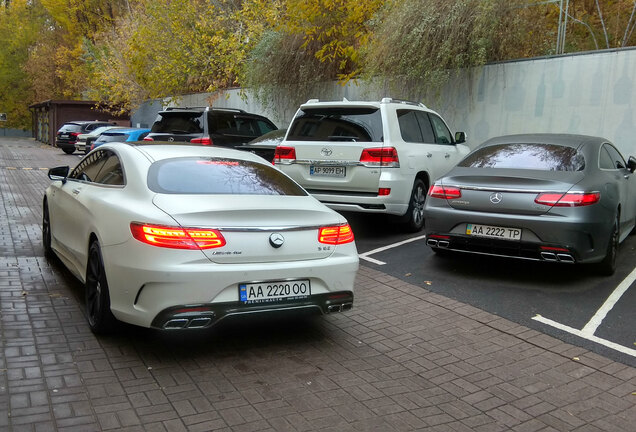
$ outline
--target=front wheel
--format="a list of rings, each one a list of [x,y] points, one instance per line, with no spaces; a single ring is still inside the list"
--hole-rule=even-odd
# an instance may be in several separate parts
[[[608,276],[613,275],[616,269],[616,262],[618,253],[619,245],[619,216],[617,215],[613,225],[608,244],[607,251],[605,257],[598,265],[598,272],[603,275]]]
[[[116,320],[110,309],[110,299],[108,286],[102,258],[100,246],[98,241],[94,241],[89,248],[89,255],[87,267],[85,289],[85,295],[86,313],[89,326],[92,332],[98,334],[103,334],[111,332],[115,328]]]
[[[420,232],[424,225],[424,207],[426,199],[427,187],[425,183],[420,179],[416,179],[412,191],[407,212],[405,215],[404,227],[407,232]]]

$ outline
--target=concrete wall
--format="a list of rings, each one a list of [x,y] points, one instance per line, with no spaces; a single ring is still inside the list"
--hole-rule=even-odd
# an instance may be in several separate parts
[[[440,97],[424,98],[423,102],[443,116],[454,131],[462,130],[467,133],[469,146],[474,147],[490,137],[507,134],[541,132],[574,133],[602,136],[615,143],[625,156],[636,155],[636,49],[624,49],[493,64],[462,72],[443,89]],[[175,104],[179,106],[213,106],[239,108],[266,115],[281,127],[287,127],[295,112],[295,108],[280,106],[274,109],[261,106],[247,91],[243,96],[239,90],[230,90],[215,94],[186,95]],[[334,83],[319,91],[314,97],[326,100],[346,98],[350,100],[378,100],[383,97],[420,98],[384,90],[360,83],[353,83],[343,87]],[[158,109],[152,115],[151,124]]]
[[[31,130],[27,130],[10,128],[4,128],[0,127],[0,137],[32,137],[32,132]]]

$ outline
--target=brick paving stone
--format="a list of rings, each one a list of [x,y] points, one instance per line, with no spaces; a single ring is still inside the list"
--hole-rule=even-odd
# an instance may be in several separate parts
[[[406,431],[457,432],[478,431],[553,432],[632,431],[636,418],[636,369],[549,336],[362,265],[357,278],[355,308],[347,313],[296,321],[265,322],[257,326],[232,322],[206,332],[177,335],[126,326],[121,333],[97,339],[84,324],[82,286],[58,263],[44,259],[40,231],[42,193],[49,181],[44,170],[22,169],[75,164],[80,159],[31,140],[0,138],[0,430],[5,431],[202,431]]]

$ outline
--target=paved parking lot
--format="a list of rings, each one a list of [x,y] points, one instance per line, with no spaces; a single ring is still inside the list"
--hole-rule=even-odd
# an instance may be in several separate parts
[[[232,321],[208,331],[180,333],[164,332],[124,326],[117,335],[96,338],[84,323],[81,286],[58,264],[44,259],[40,240],[41,196],[48,182],[44,168],[61,164],[76,165],[78,158],[28,140],[0,140],[0,431],[87,431],[110,430],[141,431],[411,431],[631,431],[636,420],[636,368],[430,290],[430,285],[413,283],[363,263],[356,284],[356,298],[353,311],[321,317],[275,317],[262,321]]]

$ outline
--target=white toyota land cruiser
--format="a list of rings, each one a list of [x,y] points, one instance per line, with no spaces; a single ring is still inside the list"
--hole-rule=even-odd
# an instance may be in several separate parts
[[[463,132],[458,132],[453,136],[443,119],[435,112],[420,104],[384,98],[379,102],[340,101],[332,102],[309,101],[301,106],[291,124],[285,138],[276,149],[274,160],[276,166],[295,180],[320,201],[335,210],[392,214],[410,231],[418,231],[424,226],[423,209],[429,186],[458,162],[469,152]]]

